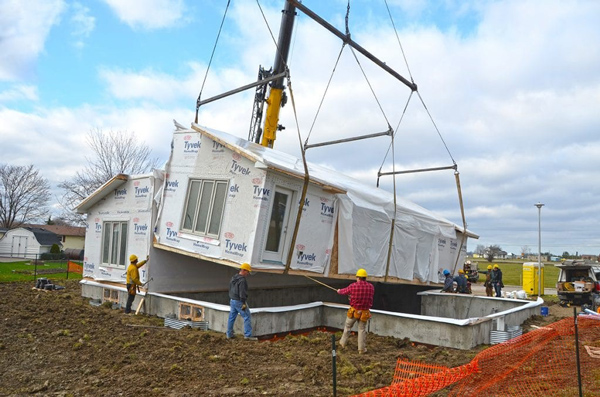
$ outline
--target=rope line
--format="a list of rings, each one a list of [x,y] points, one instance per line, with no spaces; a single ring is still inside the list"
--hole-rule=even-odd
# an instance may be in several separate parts
[[[398,34],[394,21],[391,14],[387,0],[384,0],[392,26],[393,26],[395,35],[397,40],[403,57],[410,77],[412,83],[414,83],[414,81],[409,65]]]
[[[391,130],[391,126],[387,117],[377,96],[375,93],[373,88],[355,52],[353,48],[351,46],[350,48],[355,59],[373,95],[385,120],[386,120],[389,129],[390,128]]]
[[[287,69],[288,67],[287,62],[283,59],[283,55],[280,50],[279,52],[279,47],[276,39],[275,38],[271,28],[267,20],[263,10],[260,4],[259,0],[256,0],[258,6],[264,21],[266,25],[270,35],[272,39],[276,49],[276,53],[280,56],[282,61],[286,68]]]
[[[226,7],[219,29],[218,34],[216,38],[208,65],[201,87],[197,100],[196,107],[195,123],[198,123],[198,113],[200,105],[202,92],[209,72],[210,68],[216,49],[225,20],[231,0],[228,0]]]
[[[429,117],[437,133],[445,147],[448,154],[452,160],[453,164],[457,164],[456,163],[448,147],[437,126],[437,125],[433,119],[432,115],[430,114],[429,110],[424,101],[420,93],[417,90],[417,94],[425,110],[426,110]]]
[[[394,136],[396,135],[398,131],[406,112],[414,91],[411,91],[406,103],[405,104],[404,108],[393,135]],[[394,149],[393,146],[394,140],[392,140],[389,147],[388,148],[381,165],[379,169],[379,173],[380,173],[390,151]],[[378,176],[378,181],[377,186],[379,186],[379,178]]]
[[[347,43],[343,43],[335,63],[331,74],[320,102],[316,113],[308,133],[307,137],[305,141],[305,145],[307,145],[312,132],[324,101],[324,100],[329,88],[335,72],[343,51],[346,44]]]

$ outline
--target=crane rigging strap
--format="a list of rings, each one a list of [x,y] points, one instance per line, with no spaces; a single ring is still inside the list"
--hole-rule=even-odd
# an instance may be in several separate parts
[[[203,81],[197,100],[195,118],[195,123],[198,123],[198,115],[201,99],[202,92],[206,81],[207,77],[216,49],[219,39],[224,23],[231,0],[228,0],[224,13],[219,29],[211,55]]]

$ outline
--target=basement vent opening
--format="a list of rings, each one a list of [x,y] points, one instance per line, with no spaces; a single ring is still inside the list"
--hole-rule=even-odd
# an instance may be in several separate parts
[[[179,314],[178,319],[181,320],[200,321],[204,321],[204,307],[197,305],[179,302]]]
[[[119,301],[119,295],[117,290],[115,290],[104,288],[103,291],[103,301],[105,302],[109,302],[118,303]]]

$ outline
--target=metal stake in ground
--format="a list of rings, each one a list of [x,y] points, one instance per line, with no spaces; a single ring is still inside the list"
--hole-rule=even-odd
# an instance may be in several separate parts
[[[574,316],[575,343],[576,354],[577,368],[578,383],[579,391],[579,396],[582,397],[583,395],[582,390],[581,373],[580,364],[579,349],[578,326],[578,321],[577,310],[574,306],[573,310]]]
[[[135,313],[136,315],[139,313],[142,306],[145,300],[146,295],[149,293],[148,289],[146,289],[146,292],[144,296],[140,301],[140,302]],[[146,286],[149,282],[153,280],[153,278],[150,278],[147,282],[142,285],[142,287]]]
[[[336,350],[335,335],[333,334],[331,335],[332,347],[332,366],[333,386],[333,396],[336,397],[337,393],[336,376]]]

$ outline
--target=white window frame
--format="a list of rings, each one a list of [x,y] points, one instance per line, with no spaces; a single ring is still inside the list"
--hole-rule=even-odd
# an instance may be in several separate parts
[[[211,237],[217,239],[219,238],[221,229],[226,202],[228,194],[229,181],[221,179],[190,179],[181,221],[181,231],[195,235]],[[199,224],[199,217],[205,218]],[[219,193],[223,197],[218,197]]]
[[[128,231],[128,221],[104,221],[102,227],[101,261],[102,264],[108,266],[121,268],[125,268],[127,264],[126,260]],[[115,226],[117,226],[117,230],[115,232]],[[125,236],[123,236],[123,231],[125,231]]]

